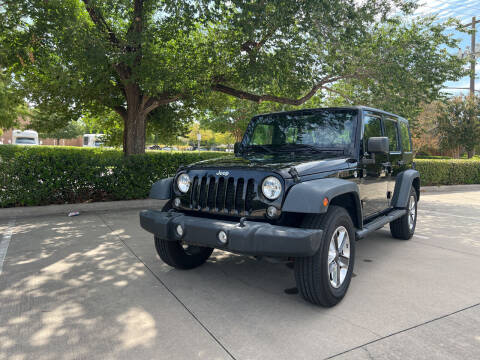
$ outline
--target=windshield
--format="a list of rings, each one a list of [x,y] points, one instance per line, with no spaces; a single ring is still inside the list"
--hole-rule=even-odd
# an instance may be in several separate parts
[[[15,144],[36,144],[35,139],[33,138],[23,137],[19,137],[17,138],[16,139]]]
[[[291,147],[332,150],[341,150],[345,151],[353,149],[356,118],[357,111],[346,109],[320,109],[318,110],[307,110],[300,112],[271,114],[259,116],[254,119],[247,130],[246,138],[244,143],[247,147],[263,149],[274,147],[291,149]]]

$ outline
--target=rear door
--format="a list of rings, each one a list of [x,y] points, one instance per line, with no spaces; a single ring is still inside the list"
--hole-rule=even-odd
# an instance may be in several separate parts
[[[398,174],[403,162],[403,157],[401,149],[401,144],[400,140],[398,124],[398,120],[396,117],[385,115],[384,118],[384,131],[385,135],[389,140],[389,152],[388,161],[386,164],[387,180],[388,184],[387,189],[387,202],[389,207],[393,195],[394,189],[395,184],[396,174]]]

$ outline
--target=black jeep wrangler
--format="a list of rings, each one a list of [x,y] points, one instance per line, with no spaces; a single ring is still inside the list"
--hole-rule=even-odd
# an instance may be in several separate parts
[[[151,190],[151,198],[169,200],[162,210],[145,210],[140,213],[141,227],[154,234],[156,249],[161,259],[170,266],[181,269],[192,269],[204,263],[215,248],[232,252],[260,257],[276,257],[294,262],[295,279],[300,293],[308,302],[329,307],[337,304],[346,293],[352,276],[355,256],[355,241],[389,223],[392,236],[399,239],[410,240],[415,230],[420,187],[419,173],[414,168],[411,140],[407,121],[399,116],[376,109],[364,107],[342,107],[303,110],[259,115],[251,120],[241,143],[235,144],[235,156],[204,161],[180,168],[175,177],[161,180],[154,184]]]

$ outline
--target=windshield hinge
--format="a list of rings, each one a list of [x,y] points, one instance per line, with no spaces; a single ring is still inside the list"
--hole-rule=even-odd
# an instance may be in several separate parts
[[[300,181],[300,177],[298,173],[298,172],[295,167],[291,167],[288,171],[288,172],[292,177],[295,182],[299,182]]]

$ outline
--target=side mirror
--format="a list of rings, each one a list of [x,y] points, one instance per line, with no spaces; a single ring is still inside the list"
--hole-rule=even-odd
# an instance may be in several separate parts
[[[236,142],[234,145],[234,153],[235,155],[239,155],[242,149],[242,147],[241,142]]]
[[[389,152],[389,141],[388,137],[371,137],[368,139],[367,150],[368,152],[373,154],[377,153],[381,153],[385,154]]]

